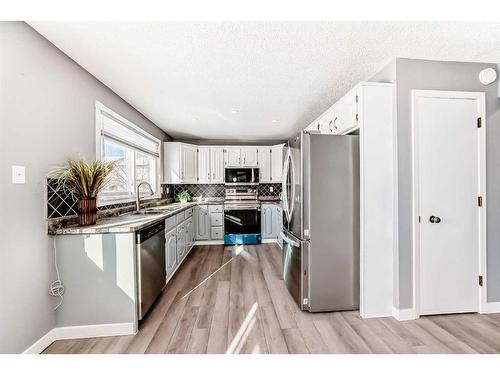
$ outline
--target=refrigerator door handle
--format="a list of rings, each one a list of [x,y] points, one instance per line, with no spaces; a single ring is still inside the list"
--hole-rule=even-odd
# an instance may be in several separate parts
[[[285,158],[284,169],[282,184],[283,204],[283,209],[284,209],[287,221],[290,221],[289,209],[288,204],[288,197],[287,184],[289,169],[289,161],[290,151],[291,150],[287,149],[287,153]]]
[[[295,197],[295,181],[293,160],[290,147],[287,151],[287,154],[285,162],[284,171],[285,171],[282,184],[283,184],[282,189],[284,196],[283,204],[286,216],[288,221],[290,221],[293,213],[293,204]],[[288,176],[291,172],[291,179],[290,177],[291,187],[291,208],[290,208],[288,192],[287,187]]]
[[[289,220],[292,218],[295,204],[294,205],[295,199],[295,173],[294,164],[291,151],[290,152],[290,162],[291,168],[290,166],[291,176],[291,189],[292,195],[290,201],[291,207],[289,211],[289,215],[290,219]]]
[[[286,236],[284,232],[280,232],[280,235],[283,240],[288,243],[294,247],[300,247],[300,245],[299,241],[296,241],[292,239],[287,236]]]

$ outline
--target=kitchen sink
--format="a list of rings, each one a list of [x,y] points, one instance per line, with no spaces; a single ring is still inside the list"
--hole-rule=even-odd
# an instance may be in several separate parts
[[[142,209],[138,211],[128,212],[123,214],[122,216],[135,215],[156,215],[173,211],[175,209],[159,208],[149,208],[147,209]]]

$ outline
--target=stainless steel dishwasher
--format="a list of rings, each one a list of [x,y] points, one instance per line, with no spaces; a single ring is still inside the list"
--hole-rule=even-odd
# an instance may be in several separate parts
[[[165,222],[161,221],[153,224],[138,231],[136,235],[137,254],[138,290],[138,305],[139,321],[143,318],[157,298],[165,285],[166,279],[165,246]]]

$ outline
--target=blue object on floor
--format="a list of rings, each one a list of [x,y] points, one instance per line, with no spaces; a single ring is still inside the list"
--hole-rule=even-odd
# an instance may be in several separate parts
[[[252,244],[260,244],[261,242],[261,234],[225,234],[224,237],[224,244],[227,245]]]

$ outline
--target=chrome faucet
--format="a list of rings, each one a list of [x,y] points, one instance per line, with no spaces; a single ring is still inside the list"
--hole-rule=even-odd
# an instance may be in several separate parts
[[[151,193],[150,196],[154,195],[154,192],[151,186],[148,182],[144,181],[142,182],[141,182],[137,185],[136,194],[136,210],[139,211],[140,209],[140,188],[142,185],[146,185],[148,186]]]

